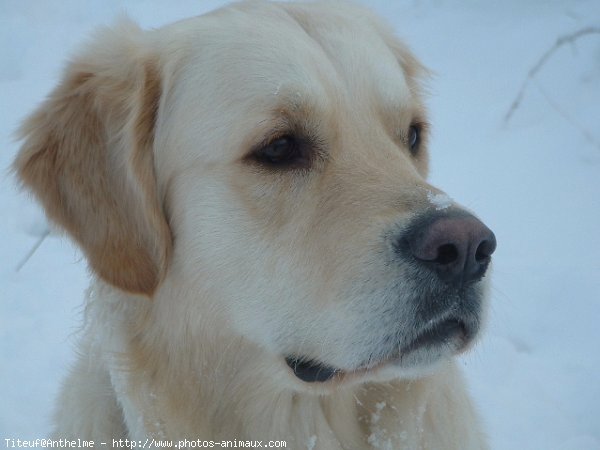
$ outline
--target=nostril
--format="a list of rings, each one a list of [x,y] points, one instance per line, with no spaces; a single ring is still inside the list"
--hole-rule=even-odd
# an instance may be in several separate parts
[[[493,251],[493,246],[491,242],[487,240],[483,240],[479,245],[476,250],[475,256],[475,260],[479,263],[483,263],[487,262],[490,258]]]
[[[488,234],[479,244],[476,250],[475,259],[477,263],[482,264],[489,262],[490,259],[496,248],[496,239],[494,233],[487,229]]]
[[[450,244],[444,244],[439,247],[436,259],[432,261],[441,265],[447,265],[452,263],[456,261],[459,257],[459,253],[457,248],[454,244],[448,243]]]

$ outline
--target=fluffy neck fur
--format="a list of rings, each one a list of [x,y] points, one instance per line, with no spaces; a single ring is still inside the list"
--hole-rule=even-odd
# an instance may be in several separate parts
[[[98,282],[90,292],[87,316],[86,362],[88,371],[108,372],[105,389],[113,389],[116,401],[111,415],[122,417],[122,430],[115,430],[115,420],[103,420],[114,428],[103,431],[92,425],[95,435],[122,436],[137,440],[149,437],[176,441],[185,440],[285,440],[289,449],[338,449],[453,448],[454,443],[461,443],[459,449],[484,448],[481,437],[473,432],[476,419],[453,363],[446,364],[439,373],[420,380],[365,384],[339,388],[328,393],[300,393],[273,379],[259,351],[242,339],[205,333],[195,337],[190,322],[173,322],[160,311],[161,321],[156,320],[157,311],[148,299],[122,294]],[[70,387],[66,384],[62,401],[75,401]],[[67,431],[60,418],[56,436]],[[176,340],[174,336],[188,336],[182,327],[189,327],[190,336]],[[196,325],[195,330],[208,328]]]

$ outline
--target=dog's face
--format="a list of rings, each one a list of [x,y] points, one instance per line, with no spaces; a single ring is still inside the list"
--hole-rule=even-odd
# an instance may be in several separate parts
[[[90,248],[68,213],[48,211],[80,241],[101,277],[125,290],[145,292],[166,303],[164,292],[176,283],[187,292],[188,302],[171,306],[183,319],[203,316],[266,351],[279,365],[274,369],[298,384],[415,376],[466,347],[477,335],[484,310],[484,275],[495,246],[494,236],[484,225],[427,182],[427,121],[418,80],[423,70],[406,49],[364,11],[329,6],[249,3],[176,24],[154,33],[149,40],[163,51],[155,62],[160,68],[148,75],[148,63],[141,64],[145,85],[136,102],[151,104],[124,113],[133,125],[133,139],[152,147],[152,181],[143,166],[143,148],[127,161],[134,161],[135,186],[122,189],[143,200],[126,202],[117,216],[137,215],[130,223],[143,229],[135,239],[152,266],[132,280],[106,268]],[[37,190],[32,167],[31,149],[19,164],[22,178]],[[151,127],[145,127],[144,111],[152,110]],[[123,254],[106,256],[101,257],[123,264]]]
[[[216,287],[209,297],[226,309],[235,330],[289,362],[306,379],[329,379],[335,372],[348,373],[385,365],[409,372],[459,350],[477,334],[483,304],[480,275],[466,282],[444,282],[436,271],[419,262],[406,242],[414,227],[422,228],[445,208],[444,216],[457,217],[457,206],[433,204],[431,199],[442,194],[425,182],[427,167],[427,121],[416,78],[419,69],[406,51],[389,46],[393,39],[367,20],[328,10],[312,16],[300,7],[291,7],[256,15],[252,23],[235,14],[190,36],[190,61],[183,66],[168,103],[170,114],[158,128],[158,148],[170,148],[174,155],[157,156],[162,180],[171,183],[167,197],[171,206],[172,230],[183,246],[175,247],[176,257],[185,260],[186,279],[197,279],[199,292],[207,282]],[[206,49],[207,40],[219,44]]]

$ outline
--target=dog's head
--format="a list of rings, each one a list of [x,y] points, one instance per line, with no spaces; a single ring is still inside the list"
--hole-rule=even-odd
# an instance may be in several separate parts
[[[280,363],[274,370],[307,382],[411,376],[464,349],[477,336],[484,311],[486,270],[496,243],[492,231],[426,181],[428,125],[419,82],[425,71],[408,50],[378,21],[362,9],[318,4],[277,4],[250,1],[150,32],[143,32],[129,22],[99,33],[89,47],[69,65],[64,81],[23,128],[26,141],[15,165],[22,180],[39,197],[50,217],[64,227],[81,246],[96,274],[123,291],[143,294],[175,311],[186,325],[176,332],[193,334],[198,323],[212,323],[258,347]],[[175,286],[186,295],[170,295]]]

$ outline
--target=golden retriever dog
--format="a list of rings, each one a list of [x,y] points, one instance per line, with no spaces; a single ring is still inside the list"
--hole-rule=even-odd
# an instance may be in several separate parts
[[[422,97],[423,66],[380,20],[358,6],[336,3],[274,3],[257,1],[240,3],[148,32],[125,19],[113,27],[99,30],[68,65],[61,83],[22,127],[23,144],[14,166],[23,184],[35,194],[49,217],[79,244],[93,273],[79,358],[66,381],[58,402],[55,438],[87,439],[113,447],[165,441],[177,447],[270,445],[298,449],[481,449],[487,446],[454,357],[477,340],[486,309],[486,271],[496,244],[494,234],[479,220],[426,181],[428,124]]]

